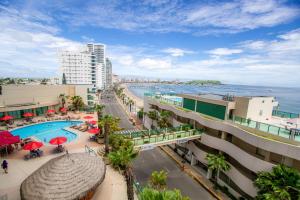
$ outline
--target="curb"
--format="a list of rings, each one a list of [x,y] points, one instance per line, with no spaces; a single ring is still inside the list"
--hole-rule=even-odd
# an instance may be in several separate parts
[[[186,173],[196,181],[206,190],[213,196],[217,199],[220,200],[225,200],[221,198],[215,191],[211,190],[209,186],[208,186],[200,179],[193,174],[195,173],[185,171],[185,173]],[[168,152],[169,151],[165,149],[165,148],[160,146],[159,148],[163,151],[170,157],[180,166],[181,166],[181,161],[180,163],[176,157],[175,159],[175,156]]]

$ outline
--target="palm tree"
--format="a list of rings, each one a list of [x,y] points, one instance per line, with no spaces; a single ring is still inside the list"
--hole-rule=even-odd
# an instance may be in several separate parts
[[[157,111],[153,110],[151,112],[150,110],[147,114],[148,117],[152,120],[151,123],[151,130],[153,127],[153,121],[158,119]]]
[[[115,168],[123,171],[126,180],[127,186],[127,194],[128,200],[134,200],[134,192],[133,188],[134,180],[132,169],[132,163],[134,159],[138,156],[138,152],[135,151],[133,146],[131,142],[130,145],[125,146],[121,147],[118,151],[114,151],[110,153],[109,153],[108,157],[113,167]]]
[[[134,106],[134,101],[131,99],[128,100],[129,108],[129,112],[131,112],[132,108],[133,104]]]
[[[123,92],[122,94],[121,92],[120,97],[122,100],[123,104],[125,104],[125,98],[126,96]]]
[[[66,100],[67,96],[64,94],[60,94],[59,97],[60,100],[63,108],[65,107]]]
[[[166,171],[162,170],[160,172],[156,171],[152,172],[151,176],[149,181],[151,186],[156,189],[159,190],[161,190],[165,188],[166,187],[167,173]]]
[[[75,110],[76,111],[77,111],[84,107],[84,103],[82,97],[80,96],[74,96],[70,99],[72,100],[72,105]]]
[[[258,189],[258,194],[256,198],[259,200],[274,200],[272,199],[281,200],[300,200],[300,172],[295,169],[288,167],[284,165],[278,165],[273,167],[272,171],[268,172],[259,172],[255,181],[254,180],[254,184]]]
[[[95,104],[95,109],[97,113],[98,121],[102,118],[102,113],[105,107],[105,105],[103,105],[97,104],[96,106]]]
[[[189,197],[183,197],[180,191],[176,189],[172,190],[166,190],[160,191],[149,187],[145,187],[141,192],[139,195],[139,200],[190,200]]]
[[[101,127],[103,127],[104,134],[105,152],[106,156],[109,152],[109,134],[113,133],[114,132],[119,130],[120,129],[119,126],[120,119],[119,118],[115,118],[109,115],[105,115],[100,121],[98,126]]]
[[[215,172],[217,172],[217,177],[219,174],[219,172],[220,170],[224,171],[228,171],[230,169],[230,165],[227,162],[224,155],[220,154],[207,154],[206,158],[205,158],[208,162],[208,169],[207,178],[210,179],[211,179]]]

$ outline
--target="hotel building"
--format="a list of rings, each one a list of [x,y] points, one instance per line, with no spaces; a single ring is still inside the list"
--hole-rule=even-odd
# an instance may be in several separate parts
[[[24,113],[28,112],[32,112],[37,116],[44,115],[48,109],[53,109],[58,111],[60,106],[61,106],[59,96],[63,94],[70,97],[75,96],[81,96],[83,100],[84,104],[90,107],[94,106],[95,92],[92,90],[93,86],[91,85],[5,85],[1,86],[0,101],[0,117],[6,115],[10,115],[17,119],[22,118]]]
[[[63,84],[68,84],[83,85],[87,84],[92,85],[96,89],[105,89],[111,86],[111,77],[112,65],[110,61],[107,63],[105,62],[109,59],[105,59],[105,55],[106,47],[104,44],[91,44],[91,43],[81,50],[77,51],[61,51],[59,55],[61,64],[61,74],[60,76]]]
[[[300,170],[300,136],[291,137],[291,129],[286,126],[276,123],[282,119],[272,116],[273,107],[278,104],[273,97],[240,97],[213,95],[191,95],[184,94],[176,96],[158,95],[146,95],[144,101],[144,111],[148,112],[152,110],[161,111],[170,111],[173,115],[169,118],[169,122],[175,127],[184,124],[189,124],[195,128],[204,130],[200,139],[195,140],[180,144],[171,145],[171,147],[184,157],[200,173],[206,176],[208,171],[206,156],[209,153],[217,154],[222,152],[230,166],[230,170],[226,172],[222,171],[217,175],[216,179],[219,184],[227,187],[232,194],[238,198],[242,196],[247,199],[253,199],[257,193],[257,189],[253,184],[258,172],[263,171],[269,171],[276,165],[281,163]],[[153,121],[146,116],[144,120],[145,127],[150,128]],[[154,126],[158,126],[156,121],[154,121]]]

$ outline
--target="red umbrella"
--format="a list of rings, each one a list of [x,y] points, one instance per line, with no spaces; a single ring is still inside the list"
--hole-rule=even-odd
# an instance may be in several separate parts
[[[43,143],[41,142],[34,141],[30,142],[24,145],[23,149],[26,150],[31,150],[29,151],[37,149],[43,146]]]
[[[0,137],[11,137],[14,136],[10,133],[12,132],[6,131],[1,131],[0,133]]]
[[[2,121],[7,121],[13,119],[13,116],[7,115],[1,118],[0,119]]]
[[[67,113],[67,109],[65,107],[61,107],[63,108],[60,108],[60,111],[65,113],[66,111]]]
[[[91,120],[93,121],[88,121],[89,124],[95,125],[97,122],[96,120]]]
[[[93,119],[95,117],[91,116],[89,116],[89,115],[82,118],[87,119]]]
[[[26,112],[26,114],[25,112],[23,116],[26,117],[33,117],[33,113],[29,112]]]
[[[55,145],[60,145],[66,142],[67,140],[67,138],[65,137],[55,137],[57,138],[52,138],[49,143]]]
[[[56,111],[52,109],[50,109],[46,111],[48,112],[46,113],[54,113]]]
[[[92,128],[94,129],[89,129],[88,132],[92,134],[97,134],[101,131],[100,130],[99,128]]]

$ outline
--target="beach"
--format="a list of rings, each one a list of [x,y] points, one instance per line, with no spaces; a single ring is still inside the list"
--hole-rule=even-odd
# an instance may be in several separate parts
[[[124,88],[124,91],[123,91],[125,95],[134,101],[136,106],[139,108],[143,108],[144,106],[144,104],[143,99],[137,96],[131,92],[128,88],[127,84],[121,84],[121,88]]]

